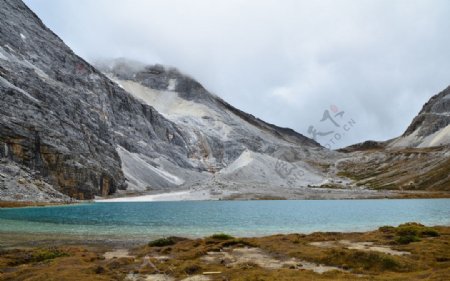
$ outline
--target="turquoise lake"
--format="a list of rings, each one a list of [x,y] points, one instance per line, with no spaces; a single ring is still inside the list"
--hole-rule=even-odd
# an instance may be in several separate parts
[[[385,225],[394,225],[414,221],[429,225],[450,225],[450,199],[425,199],[387,200],[303,200],[281,201],[198,201],[123,203],[97,203],[48,207],[14,208],[0,209],[0,232],[40,233],[45,234],[60,234],[93,237],[119,237],[129,239],[149,238],[173,235],[189,237],[196,237],[222,232],[238,236],[257,236],[281,233],[325,231],[361,231],[370,230]]]

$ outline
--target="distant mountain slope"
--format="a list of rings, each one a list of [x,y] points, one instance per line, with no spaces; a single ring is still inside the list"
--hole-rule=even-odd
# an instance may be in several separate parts
[[[395,147],[426,147],[450,144],[450,87],[447,87],[446,89],[431,98],[423,107],[402,136],[392,141],[388,146]]]
[[[385,142],[368,141],[338,150],[347,153],[347,157],[339,162],[339,175],[354,179],[354,184],[376,189],[430,190],[450,191],[450,86],[443,91],[431,98],[423,107],[402,136]]]
[[[267,123],[230,105],[218,97],[208,92],[200,83],[172,68],[161,66],[144,66],[137,62],[120,59],[120,60],[98,62],[97,67],[102,70],[121,87],[144,103],[152,106],[166,118],[183,128],[189,144],[192,144],[189,157],[198,168],[209,173],[206,181],[184,176],[180,178],[184,187],[189,187],[194,183],[205,187],[218,185],[227,188],[232,186],[236,189],[257,185],[261,188],[270,186],[275,188],[287,186],[305,187],[309,185],[320,185],[336,178],[328,175],[309,163],[328,162],[336,153],[326,150],[314,141],[290,129],[282,128]],[[302,168],[302,177],[294,180],[278,175],[275,167],[279,161]],[[127,166],[145,159],[147,154],[146,149],[141,149],[134,159],[122,157],[123,163]],[[172,174],[184,174],[179,168],[169,164],[168,158],[164,169]],[[147,182],[151,186],[146,172],[139,176],[135,174],[128,176],[142,183]],[[142,188],[142,184],[134,187],[138,190]],[[284,154],[289,155],[288,159],[282,159]]]

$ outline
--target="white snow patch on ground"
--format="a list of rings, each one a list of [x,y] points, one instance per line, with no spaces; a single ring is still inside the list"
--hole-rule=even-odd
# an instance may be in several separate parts
[[[119,198],[105,199],[95,200],[95,202],[141,202],[164,201],[179,201],[202,200],[210,200],[211,198],[210,193],[204,190],[195,191],[193,190],[185,190],[187,191],[172,192],[156,194],[139,196],[131,197],[123,197]]]
[[[225,174],[229,174],[237,170],[246,166],[251,163],[253,159],[252,154],[253,153],[248,150],[245,150],[235,161],[220,171],[220,173]]]
[[[160,185],[158,187],[166,185],[180,185],[184,183],[184,180],[164,170],[160,167],[155,167],[146,161],[144,156],[136,153],[132,153],[119,146],[117,150],[122,162],[122,169],[129,184],[129,190],[134,190],[143,191],[147,189],[147,187],[152,187],[152,185]]]

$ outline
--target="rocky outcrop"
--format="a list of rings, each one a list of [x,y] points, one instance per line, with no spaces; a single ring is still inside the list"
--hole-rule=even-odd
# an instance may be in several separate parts
[[[389,147],[429,147],[446,145],[450,144],[450,87],[447,87],[445,90],[434,96],[424,105],[422,109],[412,122],[403,135],[390,141],[387,143]]]
[[[403,136],[407,136],[413,134],[417,129],[417,135],[421,137],[430,135],[444,128],[450,124],[450,87],[448,87],[438,94],[432,97],[423,107],[419,114],[414,118],[412,122],[403,135]]]

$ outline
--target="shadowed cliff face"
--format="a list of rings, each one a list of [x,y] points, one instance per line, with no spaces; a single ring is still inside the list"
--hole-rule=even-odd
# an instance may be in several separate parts
[[[135,138],[149,141],[153,148],[162,149],[166,146],[170,146],[172,150],[186,153],[183,137],[175,126],[160,115],[152,107],[140,103],[90,65],[76,55],[53,33],[20,1],[0,1],[0,96],[1,100],[0,117],[0,155],[34,170],[37,175],[47,179],[64,193],[76,198],[89,199],[96,195],[107,195],[126,187],[119,157],[116,151],[117,144],[133,150]]]

